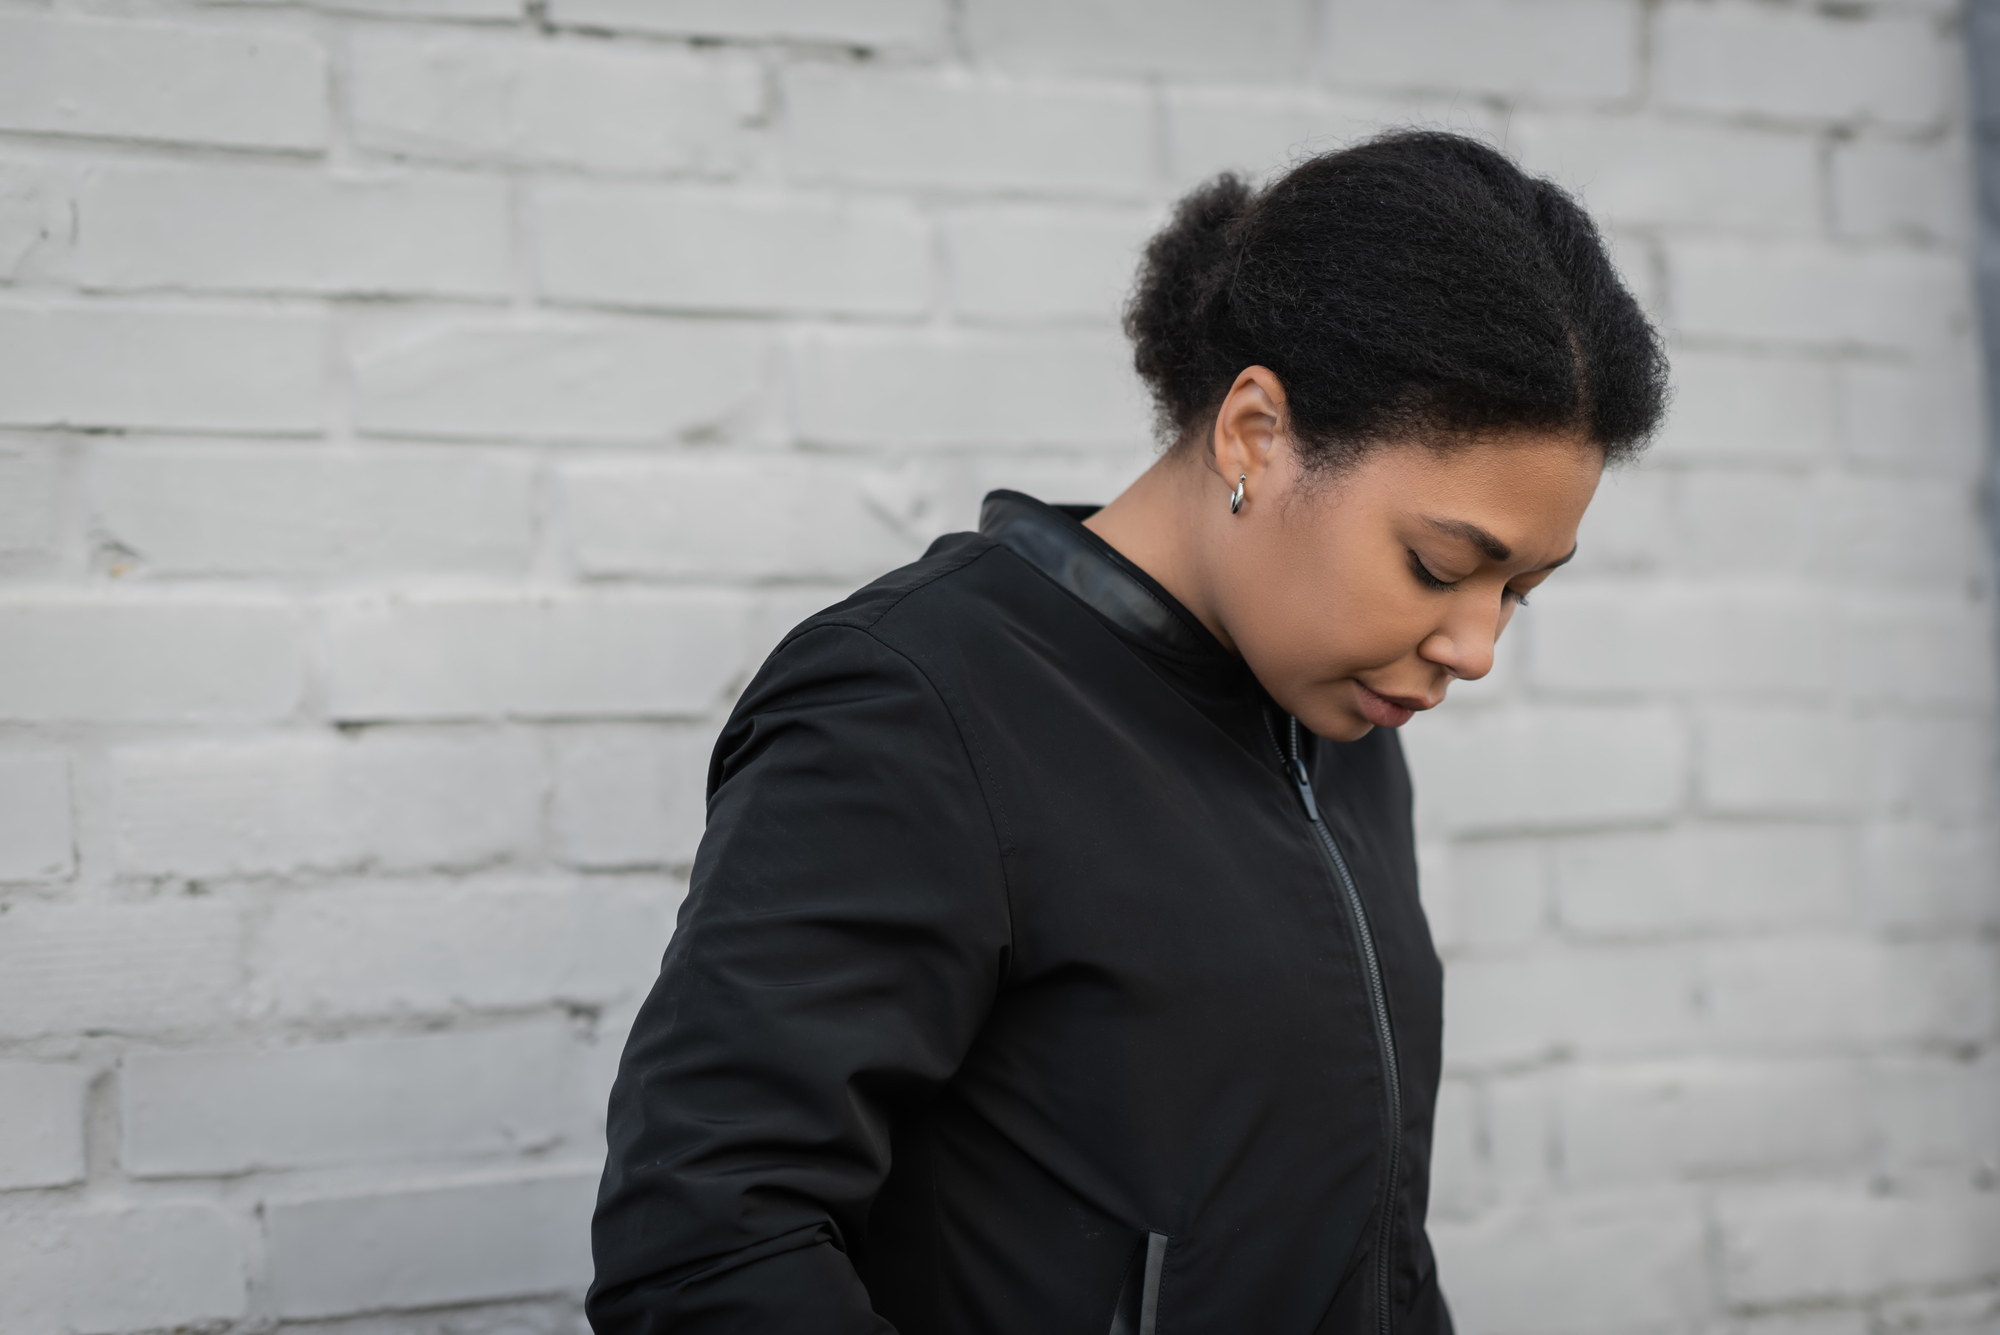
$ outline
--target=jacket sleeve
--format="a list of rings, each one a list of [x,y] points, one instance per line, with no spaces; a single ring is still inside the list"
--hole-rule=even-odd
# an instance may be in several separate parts
[[[856,1272],[870,1205],[888,1171],[896,1119],[952,1077],[990,1008],[1005,967],[1009,924],[998,834],[959,730],[931,682],[906,659],[858,628],[823,625],[790,640],[759,673],[721,737],[711,770],[708,824],[663,970],[632,1031],[610,1099],[607,1162],[592,1230],[596,1273],[586,1310],[597,1335],[887,1332]]]

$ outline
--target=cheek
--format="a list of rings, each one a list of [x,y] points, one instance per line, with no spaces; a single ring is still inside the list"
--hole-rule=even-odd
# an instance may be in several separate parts
[[[1434,605],[1396,560],[1375,551],[1344,551],[1332,543],[1264,566],[1264,574],[1250,585],[1251,596],[1241,604],[1244,615],[1230,630],[1241,652],[1269,689],[1281,680],[1295,688],[1339,679],[1406,658],[1435,626]]]

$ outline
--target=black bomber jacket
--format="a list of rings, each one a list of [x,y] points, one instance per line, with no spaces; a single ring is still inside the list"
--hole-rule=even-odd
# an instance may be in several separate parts
[[[1062,509],[999,491],[987,498],[979,534],[957,534],[791,632],[747,688],[713,752],[707,828],[659,979],[634,1026],[611,1097],[587,1314],[598,1335],[838,1335],[899,1331],[907,1335],[1449,1335],[1424,1226],[1431,1124],[1440,1063],[1441,972],[1418,901],[1407,774],[1396,735],[1379,729],[1350,744],[1313,739],[1276,708],[1247,669],[1161,587]]]

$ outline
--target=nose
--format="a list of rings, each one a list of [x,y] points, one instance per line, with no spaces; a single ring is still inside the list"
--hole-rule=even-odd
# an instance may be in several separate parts
[[[1466,680],[1478,680],[1489,674],[1494,664],[1497,627],[1482,628],[1461,625],[1442,628],[1424,640],[1418,650],[1419,656],[1444,668],[1455,678]]]

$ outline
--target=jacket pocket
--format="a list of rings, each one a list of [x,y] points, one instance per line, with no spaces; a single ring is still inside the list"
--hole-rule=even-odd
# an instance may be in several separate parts
[[[1166,1234],[1148,1233],[1142,1248],[1137,1251],[1127,1270],[1108,1335],[1156,1335],[1158,1301],[1161,1278],[1168,1241]]]

